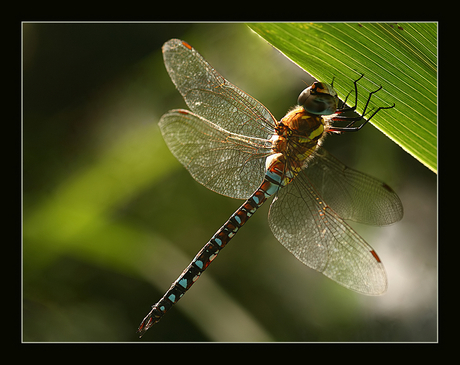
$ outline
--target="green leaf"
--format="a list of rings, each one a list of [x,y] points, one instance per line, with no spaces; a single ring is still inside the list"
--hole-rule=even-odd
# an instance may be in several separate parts
[[[353,82],[362,74],[366,75],[359,83],[359,93],[363,95],[377,89],[380,85],[384,88],[374,95],[371,102],[372,107],[396,105],[393,109],[381,111],[371,121],[375,126],[405,150],[434,172],[437,173],[437,23],[261,23],[247,24],[254,31],[306,71],[319,80],[329,82],[334,78],[334,87],[343,101],[353,87]],[[366,98],[359,97],[357,110],[361,112]],[[352,97],[347,103],[353,105],[354,101]]]

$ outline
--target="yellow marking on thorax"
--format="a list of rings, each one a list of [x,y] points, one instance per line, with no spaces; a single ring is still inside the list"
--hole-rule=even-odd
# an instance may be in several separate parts
[[[272,137],[274,144],[274,152],[282,153],[289,162],[289,169],[295,174],[299,173],[305,164],[305,162],[314,152],[319,145],[325,132],[325,121],[321,115],[314,115],[307,112],[301,107],[297,107],[290,111],[280,120],[277,132],[278,134]]]

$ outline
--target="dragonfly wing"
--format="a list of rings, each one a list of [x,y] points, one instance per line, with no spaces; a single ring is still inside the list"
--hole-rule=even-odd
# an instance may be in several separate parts
[[[205,119],[187,110],[172,110],[162,116],[159,125],[165,141],[172,153],[188,170],[195,179],[208,188],[218,193],[235,198],[246,199],[255,191],[260,184],[265,174],[265,159],[271,152],[272,143],[267,140],[239,135],[229,132]]]
[[[232,84],[223,77],[193,48],[185,42],[178,39],[171,39],[163,45],[163,55],[166,68],[172,80],[188,105],[193,112],[218,125],[224,129],[233,133],[268,139],[274,132],[275,120],[271,113],[259,102]]]
[[[382,263],[373,249],[320,198],[304,175],[299,175],[293,182],[282,189],[272,203],[269,213],[269,224],[276,238],[293,254],[302,262],[308,266],[318,271],[347,288],[368,295],[379,295],[386,291],[387,283],[386,274]]]
[[[315,156],[307,168],[301,172],[311,183],[315,188],[317,193],[329,204],[340,217],[362,223],[374,225],[384,225],[393,223],[402,219],[403,213],[403,206],[398,196],[389,186],[382,182],[361,172],[357,171],[346,166],[326,151],[325,149],[319,148],[316,152]]]

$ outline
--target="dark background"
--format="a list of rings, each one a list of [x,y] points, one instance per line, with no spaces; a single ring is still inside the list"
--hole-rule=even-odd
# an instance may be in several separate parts
[[[273,49],[243,24],[156,23],[96,24],[80,23],[66,24],[24,23],[23,28],[23,311],[22,332],[24,341],[85,342],[126,341],[340,341],[437,341],[437,176],[370,125],[358,133],[329,137],[324,146],[348,165],[385,181],[399,194],[406,210],[402,222],[386,227],[352,226],[378,251],[389,276],[389,291],[381,297],[366,297],[343,288],[297,261],[272,235],[267,223],[268,204],[257,213],[181,301],[140,340],[135,333],[139,323],[199,250],[242,202],[213,193],[194,181],[183,167],[171,156],[160,135],[157,123],[162,114],[173,108],[186,107],[168,76],[162,62],[161,45],[172,37],[182,38],[191,44],[224,76],[267,106],[278,120],[296,101],[299,93],[312,78]]]

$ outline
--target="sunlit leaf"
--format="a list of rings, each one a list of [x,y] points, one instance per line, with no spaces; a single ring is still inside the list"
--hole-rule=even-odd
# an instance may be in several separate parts
[[[329,82],[334,78],[334,86],[343,100],[353,87],[353,83],[362,73],[366,76],[360,83],[360,94],[370,93],[381,85],[383,89],[374,95],[371,106],[375,107],[396,104],[395,108],[381,112],[371,121],[376,127],[431,170],[437,173],[437,23],[261,23],[248,24],[252,29],[276,48],[314,77],[322,81]],[[362,110],[363,104],[360,97],[357,111]]]

